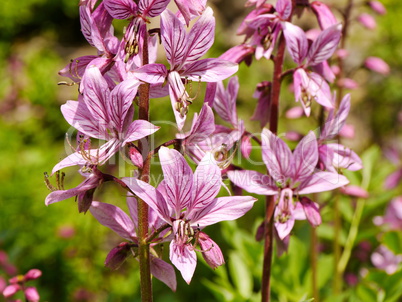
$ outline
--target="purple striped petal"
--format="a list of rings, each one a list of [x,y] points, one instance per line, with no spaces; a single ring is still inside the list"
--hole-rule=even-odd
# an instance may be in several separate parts
[[[282,20],[286,20],[290,17],[292,10],[292,4],[291,0],[278,0],[276,3],[275,8],[279,16]]]
[[[191,226],[199,226],[200,228],[217,223],[218,222],[228,220],[234,220],[242,216],[251,209],[254,203],[257,199],[250,196],[231,196],[229,197],[220,197],[215,199],[210,203],[200,210],[192,217],[191,222]]]
[[[81,154],[78,152],[74,152],[62,160],[57,164],[53,167],[52,172],[53,175],[55,172],[64,168],[67,167],[78,165],[82,166],[86,164],[87,162],[87,160],[83,158]]]
[[[155,17],[161,14],[166,8],[170,1],[171,0],[141,0],[138,5],[139,5],[140,12],[141,10],[143,16],[154,17]]]
[[[193,180],[192,197],[188,207],[186,216],[191,220],[192,215],[202,209],[214,199],[219,192],[222,184],[221,174],[221,170],[217,165],[215,160],[212,154],[208,152],[203,158],[197,167],[195,171],[193,176]]]
[[[334,153],[333,161],[333,165],[338,168],[342,168],[347,169],[351,171],[355,171],[359,170],[363,168],[363,166],[362,162],[360,158],[355,152],[348,148],[342,145],[332,143],[334,144],[327,144],[328,147],[331,148]]]
[[[318,146],[316,137],[313,131],[310,131],[308,135],[303,138],[299,143],[293,153],[294,161],[294,174],[293,179],[296,183],[298,181],[301,182],[312,174],[317,164],[318,160]]]
[[[122,180],[129,188],[133,193],[146,203],[154,210],[156,211],[165,222],[171,224],[169,209],[164,198],[160,192],[152,186],[145,182],[132,177],[130,178],[123,178]]]
[[[287,145],[279,138],[270,131],[268,129],[264,128],[261,135],[262,141],[262,154],[263,160],[267,167],[270,175],[274,180],[276,182],[283,184],[287,179],[293,175],[293,156],[291,151]]]
[[[313,11],[317,17],[320,27],[323,30],[329,27],[338,23],[334,15],[328,6],[319,1],[315,1],[310,4],[310,5]]]
[[[103,2],[105,6],[105,7],[111,16],[115,19],[127,19],[137,14],[137,6],[135,2],[131,0],[104,0]]]
[[[106,124],[100,124],[101,121],[93,118],[86,105],[81,101],[67,101],[66,104],[61,106],[61,111],[64,117],[68,123],[79,131],[91,137],[102,139],[107,139],[108,135],[106,131]]]
[[[97,67],[88,67],[85,73],[85,83],[83,89],[84,101],[93,118],[101,122],[108,123],[109,121],[107,110],[110,93],[109,87],[107,81],[103,77]]]
[[[123,211],[119,208],[113,205],[96,201],[92,201],[90,209],[91,214],[103,225],[109,228],[122,237],[130,241],[133,241],[133,239],[136,235],[133,222],[129,216]]]
[[[250,193],[253,193],[263,195],[274,195],[278,194],[278,189],[273,182],[272,178],[268,175],[262,174],[258,172],[250,170],[237,170],[233,171],[228,171],[227,174],[230,180],[237,186],[245,190]]]
[[[131,123],[126,132],[124,138],[122,145],[123,146],[129,142],[135,141],[143,138],[152,134],[156,132],[160,127],[155,126],[149,122],[144,120],[136,120]]]
[[[312,44],[307,55],[307,65],[316,65],[325,61],[331,57],[337,48],[341,38],[342,24],[337,24],[328,28],[321,32],[317,38]]]
[[[213,104],[213,107],[217,114],[224,120],[230,123],[235,127],[237,126],[238,122],[236,105],[236,101],[238,93],[239,87],[238,77],[236,76],[230,79],[226,90],[225,90],[222,82],[218,82],[215,97]]]
[[[199,60],[195,62],[185,66],[185,71],[180,75],[193,81],[210,82],[215,82],[223,80],[231,76],[238,71],[238,64],[228,61],[216,58],[205,59]]]
[[[188,35],[188,39],[187,43],[189,47],[185,56],[185,64],[191,63],[197,60],[203,56],[209,49],[213,45],[214,41],[215,22],[215,18],[213,17],[213,13],[212,8],[208,7],[194,25],[191,29]]]
[[[166,284],[171,290],[175,292],[177,287],[177,284],[175,271],[172,265],[171,265],[159,258],[155,257],[151,255],[150,260],[150,270],[152,275],[159,280]]]
[[[170,252],[170,260],[175,267],[180,271],[183,278],[188,284],[190,283],[196,267],[197,261],[196,253],[190,244],[178,244],[173,240],[170,244],[169,248]]]
[[[187,51],[187,34],[183,24],[181,22],[171,11],[167,9],[161,15],[161,32],[162,42],[166,52],[167,59],[170,64],[172,69],[174,69],[182,65],[185,59],[185,55]]]
[[[285,37],[286,41],[287,48],[294,62],[301,66],[303,61],[306,57],[308,49],[308,43],[306,35],[304,31],[299,27],[288,22],[282,22],[283,33]]]
[[[344,176],[337,173],[325,172],[315,172],[311,177],[300,184],[298,194],[306,194],[322,192],[326,191],[330,191],[345,185],[349,183],[349,180]]]
[[[182,210],[188,207],[191,201],[193,184],[193,172],[184,158],[177,150],[162,147],[158,152],[164,176],[166,195],[166,200],[174,210],[176,214],[172,217],[178,218],[180,217]]]
[[[156,84],[162,84],[165,82],[168,75],[168,72],[166,68],[163,64],[148,64],[135,70],[133,73],[136,78],[147,83]]]
[[[72,59],[70,63],[66,65],[67,66],[57,73],[61,76],[67,77],[74,81],[74,82],[78,83],[82,80],[81,79],[84,74],[85,70],[90,62],[99,57],[97,56],[92,55],[88,56],[84,56],[73,59]]]

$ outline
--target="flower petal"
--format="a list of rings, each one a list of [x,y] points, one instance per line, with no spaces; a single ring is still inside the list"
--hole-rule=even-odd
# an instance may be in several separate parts
[[[253,193],[263,195],[274,195],[278,194],[278,188],[274,185],[271,177],[252,170],[236,170],[234,171],[228,171],[227,174],[230,180],[237,186],[245,190],[250,193]]]
[[[184,158],[177,150],[162,147],[158,152],[164,177],[166,192],[166,200],[175,211],[175,218],[179,218],[182,212],[182,210],[188,207],[191,201],[193,184],[193,172]]]
[[[288,22],[282,22],[283,33],[285,37],[286,41],[286,45],[289,52],[294,62],[301,66],[303,61],[306,57],[308,49],[308,43],[306,35],[304,31],[299,27]]]
[[[132,16],[135,16],[137,12],[137,6],[135,2],[130,0],[104,0],[103,2],[109,14],[115,19],[127,19]]]
[[[91,207],[89,209],[92,215],[103,225],[109,228],[115,232],[120,236],[126,239],[126,240],[133,241],[133,239],[136,235],[133,221],[128,215],[119,208],[113,205],[96,201],[92,201]]]
[[[145,120],[134,120],[129,126],[125,134],[123,144],[122,142],[123,147],[126,143],[138,140],[150,135],[154,133],[161,128],[159,127],[158,127]]]
[[[139,8],[142,13],[143,16],[154,17],[155,17],[161,14],[166,8],[170,1],[171,0],[142,0],[140,1],[139,2]]]
[[[228,220],[234,220],[242,216],[251,209],[254,203],[257,199],[250,196],[232,196],[228,197],[220,197],[215,199],[210,203],[203,208],[196,212],[191,218],[191,226],[197,226],[201,228],[221,221]]]
[[[198,81],[205,82],[215,82],[223,80],[231,76],[238,71],[238,64],[228,61],[217,58],[209,58],[196,61],[184,66],[185,70],[181,74],[182,77],[186,77],[190,80],[198,82]]]
[[[146,82],[146,83],[157,84],[163,84],[166,80],[168,73],[166,67],[162,64],[158,64],[154,63],[156,64],[148,64],[137,69],[133,72],[134,76],[140,80]]]
[[[308,135],[303,138],[299,143],[293,153],[294,159],[294,174],[293,178],[295,182],[299,181],[301,182],[312,174],[317,164],[318,160],[318,146],[316,137],[313,131],[310,131]]]
[[[349,183],[349,180],[344,176],[337,173],[325,172],[316,172],[308,179],[307,179],[299,185],[299,189],[298,193],[301,194],[317,193],[319,192],[330,191],[345,185]]]
[[[187,244],[178,244],[173,240],[170,244],[170,259],[171,261],[181,273],[183,278],[188,284],[190,283],[196,267],[197,261],[196,254],[191,245]]]

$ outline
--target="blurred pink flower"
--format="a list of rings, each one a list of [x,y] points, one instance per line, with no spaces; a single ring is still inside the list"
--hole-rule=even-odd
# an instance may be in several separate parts
[[[371,70],[385,75],[390,73],[390,68],[388,64],[383,60],[381,58],[375,57],[368,57],[365,61],[364,63],[365,67]]]
[[[378,1],[369,1],[368,3],[373,10],[374,11],[379,14],[382,15],[386,14],[386,9],[382,3]]]
[[[358,22],[362,24],[362,25],[368,29],[372,30],[376,28],[376,22],[372,15],[365,13],[363,13],[357,17]]]
[[[384,226],[388,228],[390,230],[401,231],[402,229],[402,196],[399,196],[392,199],[387,208],[384,216],[378,216],[374,217],[373,221],[375,225],[380,226]]]
[[[374,266],[378,268],[378,269],[385,270],[386,273],[390,275],[396,272],[400,263],[402,262],[402,255],[396,255],[385,246],[381,245],[380,245],[371,256],[371,260]]]

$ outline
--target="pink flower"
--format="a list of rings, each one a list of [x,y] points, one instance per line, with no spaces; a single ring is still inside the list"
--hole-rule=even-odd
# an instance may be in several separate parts
[[[365,27],[368,29],[372,30],[375,29],[377,25],[375,20],[371,15],[366,13],[361,13],[363,14],[359,15],[357,19],[359,23],[360,23]]]
[[[211,8],[207,8],[191,29],[189,33],[187,33],[184,26],[178,18],[169,10],[165,10],[161,16],[161,31],[162,43],[166,51],[167,59],[170,65],[169,71],[163,64],[148,64],[134,71],[134,75],[140,80],[152,84],[162,84],[167,82],[171,101],[176,120],[179,130],[183,127],[191,100],[181,79],[185,79],[185,85],[188,81],[203,82],[217,82],[227,78],[235,73],[238,69],[237,64],[221,59],[203,59],[199,60],[208,50],[212,45],[214,41],[215,20],[213,16],[213,12]]]
[[[386,273],[390,275],[396,272],[399,266],[399,265],[402,261],[402,255],[396,255],[384,245],[380,245],[371,256],[371,260],[374,266],[378,268],[378,269],[385,270]]]
[[[275,226],[278,232],[279,237],[283,240],[290,232],[293,227],[295,220],[306,219],[314,226],[320,225],[321,220],[317,205],[309,199],[305,197],[299,199],[299,195],[332,190],[347,184],[349,181],[342,175],[336,173],[324,172],[314,172],[318,161],[318,147],[315,135],[312,131],[300,141],[293,153],[284,142],[268,130],[264,129],[262,133],[262,147],[263,159],[270,175],[264,175],[255,171],[246,170],[228,171],[228,177],[233,183],[251,193],[266,195],[274,195],[279,199],[275,212]],[[299,201],[294,201],[293,196],[298,196]]]
[[[384,216],[378,216],[374,217],[373,222],[378,226],[383,226],[388,229],[390,230],[397,231],[401,231],[402,229],[402,196],[398,196],[391,200],[391,202],[389,203]]]
[[[194,174],[182,155],[176,150],[162,147],[159,152],[159,157],[161,162],[164,179],[156,189],[147,183],[133,178],[125,182],[136,195],[147,203],[158,214],[161,219],[171,226],[174,237],[170,244],[170,260],[181,273],[186,282],[190,283],[195,270],[197,260],[195,252],[199,239],[201,247],[209,247],[207,250],[201,250],[208,262],[213,268],[224,263],[219,247],[200,231],[205,227],[214,224],[220,221],[237,219],[245,214],[252,206],[256,199],[248,196],[216,197],[221,187],[221,172],[214,159],[208,154],[201,160]]]
[[[365,67],[369,69],[379,73],[385,75],[389,74],[390,70],[390,68],[388,64],[383,60],[381,58],[375,57],[368,57],[365,61],[364,63]]]
[[[378,1],[369,1],[368,3],[373,10],[374,11],[379,14],[382,15],[384,15],[386,13],[386,9],[382,3]]]
[[[10,285],[9,285],[3,289],[2,293],[4,297],[8,298],[12,296],[19,291],[23,291],[27,302],[37,302],[41,299],[35,287],[25,287],[25,283],[31,280],[34,280],[38,278],[42,275],[41,271],[37,269],[31,269],[24,275],[19,275],[14,277],[9,280]]]

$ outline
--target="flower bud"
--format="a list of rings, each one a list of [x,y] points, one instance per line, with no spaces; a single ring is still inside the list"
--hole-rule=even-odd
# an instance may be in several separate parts
[[[369,1],[368,3],[374,12],[379,13],[377,14],[384,15],[386,12],[386,10],[384,6],[381,2],[377,1]]]
[[[127,242],[122,242],[116,247],[111,250],[108,254],[105,261],[105,266],[113,270],[117,270],[125,261],[129,255],[130,251],[130,244]]]
[[[361,13],[363,14],[359,15],[357,19],[359,23],[360,23],[365,27],[368,29],[372,30],[376,28],[376,22],[374,18],[369,14],[365,13]]]
[[[199,232],[199,239],[198,241],[202,251],[202,255],[204,259],[210,267],[214,269],[221,265],[225,263],[222,253],[219,247],[213,240],[209,238],[209,236],[202,232]]]
[[[34,287],[29,287],[25,289],[24,292],[26,300],[30,302],[38,302],[40,299],[40,297],[38,293],[36,288]]]
[[[390,70],[390,68],[388,64],[383,60],[381,58],[375,57],[368,57],[365,61],[364,63],[365,67],[371,70],[384,75],[389,74]]]
[[[39,278],[42,274],[42,272],[40,270],[36,269],[32,269],[28,271],[25,275],[25,281],[33,280]]]

